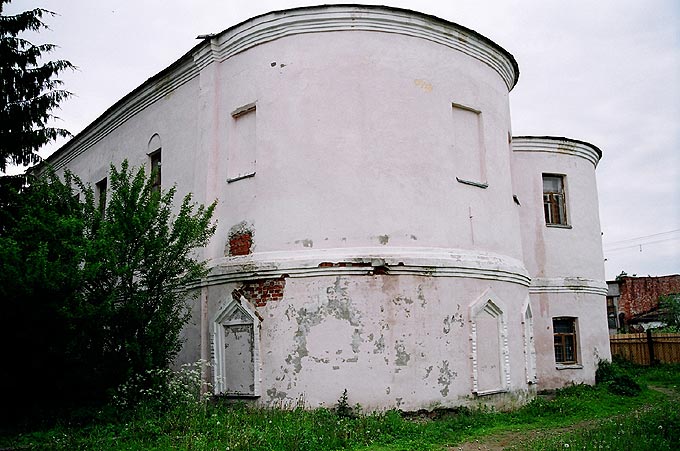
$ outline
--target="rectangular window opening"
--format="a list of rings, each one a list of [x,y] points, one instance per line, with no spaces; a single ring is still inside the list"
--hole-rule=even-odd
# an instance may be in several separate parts
[[[576,318],[568,317],[562,317],[560,318],[553,318],[554,348],[556,364],[578,364],[577,347]]]
[[[564,175],[543,174],[542,178],[543,182],[543,197],[545,221],[547,225],[559,225],[568,226],[567,220],[566,203],[564,185]]]

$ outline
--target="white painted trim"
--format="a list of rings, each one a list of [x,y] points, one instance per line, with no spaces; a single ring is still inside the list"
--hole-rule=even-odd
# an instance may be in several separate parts
[[[527,295],[524,302],[521,310],[523,331],[525,362],[525,372],[527,384],[535,384],[537,381],[537,362],[535,346],[535,340],[533,318],[533,314],[530,303],[530,299]]]
[[[528,136],[526,137],[513,137],[511,144],[513,152],[536,152],[560,154],[574,156],[582,158],[590,162],[596,167],[601,157],[600,151],[594,146],[587,143],[566,138],[550,137],[534,137]]]
[[[583,293],[607,296],[607,285],[605,281],[575,277],[564,277],[562,278],[538,278],[532,279],[529,289],[529,294],[550,293]]]
[[[472,393],[479,396],[507,391],[511,384],[510,365],[510,357],[506,316],[507,309],[504,304],[491,288],[489,288],[469,306],[469,320],[471,328],[471,333],[470,337],[471,345],[472,375]],[[477,324],[475,318],[484,310],[499,320],[499,343],[500,347],[499,351],[501,370],[501,386],[493,389],[480,391],[479,386],[477,331]]]
[[[172,71],[159,79],[152,82],[146,82],[139,87],[137,92],[131,93],[130,98],[111,111],[104,114],[90,124],[91,129],[86,129],[83,134],[76,137],[59,149],[53,160],[48,162],[57,170],[62,168],[112,132],[128,120],[149,106],[177,89],[194,78],[199,74],[199,70],[191,60],[187,60]]]
[[[274,278],[284,276],[295,278],[347,275],[372,275],[378,267],[386,274],[395,275],[414,275],[438,277],[458,277],[500,281],[529,286],[530,280],[528,273],[522,262],[514,258],[498,254],[458,249],[444,248],[396,247],[359,247],[351,248],[315,249],[292,251],[262,252],[243,256],[218,258],[209,262],[211,270],[209,275],[197,285],[210,285],[245,281],[263,278]]]
[[[290,36],[311,33],[349,31],[366,31],[404,35],[433,42],[461,52],[480,61],[496,71],[503,80],[509,91],[513,88],[518,75],[512,58],[509,53],[473,32],[453,23],[411,11],[391,8],[354,5],[323,5],[319,6],[272,12],[246,21],[212,38],[209,53],[205,47],[196,55],[196,64],[202,67],[216,61],[221,62],[239,53],[261,44]]]
[[[204,41],[168,68],[143,84],[129,94],[114,108],[106,112],[89,125],[87,129],[59,149],[48,162],[58,171],[138,113],[199,75],[200,71],[214,62],[222,62],[235,55],[258,45],[289,36],[311,33],[349,31],[369,31],[404,35],[431,41],[461,52],[482,62],[497,72],[510,91],[514,86],[518,77],[516,63],[509,53],[485,38],[456,24],[419,13],[395,8],[337,5],[320,6],[272,12],[248,20]]]

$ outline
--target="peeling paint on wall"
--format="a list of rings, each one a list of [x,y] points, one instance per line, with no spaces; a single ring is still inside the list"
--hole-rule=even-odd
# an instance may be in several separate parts
[[[404,340],[399,340],[395,343],[395,347],[396,357],[395,364],[398,366],[406,366],[411,357],[405,350]]]
[[[302,370],[303,358],[309,357],[307,338],[313,328],[320,325],[329,318],[334,318],[341,321],[346,321],[349,325],[354,327],[350,345],[353,353],[358,354],[362,341],[363,325],[360,312],[354,305],[348,294],[348,282],[339,275],[333,284],[326,288],[326,297],[325,302],[318,306],[312,307],[303,307],[297,310],[291,306],[286,311],[286,316],[297,323],[297,329],[294,336],[293,352],[286,357],[285,362],[293,366],[293,373],[297,374]],[[330,363],[328,359],[320,359],[315,357],[310,359],[319,363]],[[358,355],[344,360],[342,362],[358,362]],[[341,350],[335,354],[342,354]]]
[[[446,316],[443,321],[444,324],[443,329],[444,334],[448,334],[451,330],[454,324],[458,324],[460,328],[464,328],[464,319],[462,313],[460,312],[461,308],[460,304],[457,304],[457,309],[455,313],[451,315]]]
[[[313,246],[313,240],[309,239],[304,239],[302,240],[295,240],[294,243],[297,244],[302,244],[302,246],[308,248],[312,248]]]
[[[439,376],[437,380],[438,384],[442,387],[440,391],[443,397],[448,396],[449,391],[449,387],[453,381],[457,376],[457,372],[450,370],[448,360],[443,360],[441,366],[438,366],[439,372]]]

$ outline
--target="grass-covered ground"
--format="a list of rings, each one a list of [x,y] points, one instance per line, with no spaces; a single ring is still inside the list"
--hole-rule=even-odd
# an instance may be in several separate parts
[[[391,451],[395,450],[488,449],[542,450],[573,449],[648,450],[660,451],[680,449],[680,417],[678,403],[680,396],[680,365],[653,368],[615,367],[616,373],[627,372],[644,388],[636,396],[613,394],[607,381],[594,387],[579,385],[559,390],[553,400],[540,397],[515,412],[502,413],[486,409],[440,412],[432,417],[404,416],[398,410],[353,417],[347,408],[344,416],[328,409],[306,410],[253,409],[240,405],[212,404],[204,405],[194,402],[180,402],[162,413],[152,404],[145,404],[125,413],[111,408],[79,422],[62,420],[51,426],[4,430],[0,436],[0,449],[109,450],[334,450],[338,449]]]

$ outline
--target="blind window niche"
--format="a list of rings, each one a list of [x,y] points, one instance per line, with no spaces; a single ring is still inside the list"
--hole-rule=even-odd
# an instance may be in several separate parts
[[[454,162],[454,170],[456,178],[459,182],[483,188],[487,188],[485,157],[485,149],[483,127],[483,116],[480,110],[460,104],[452,103],[453,154]]]
[[[227,153],[227,181],[232,182],[254,176],[255,174],[257,133],[256,126],[256,106],[254,102],[234,110],[231,114],[231,119]]]

